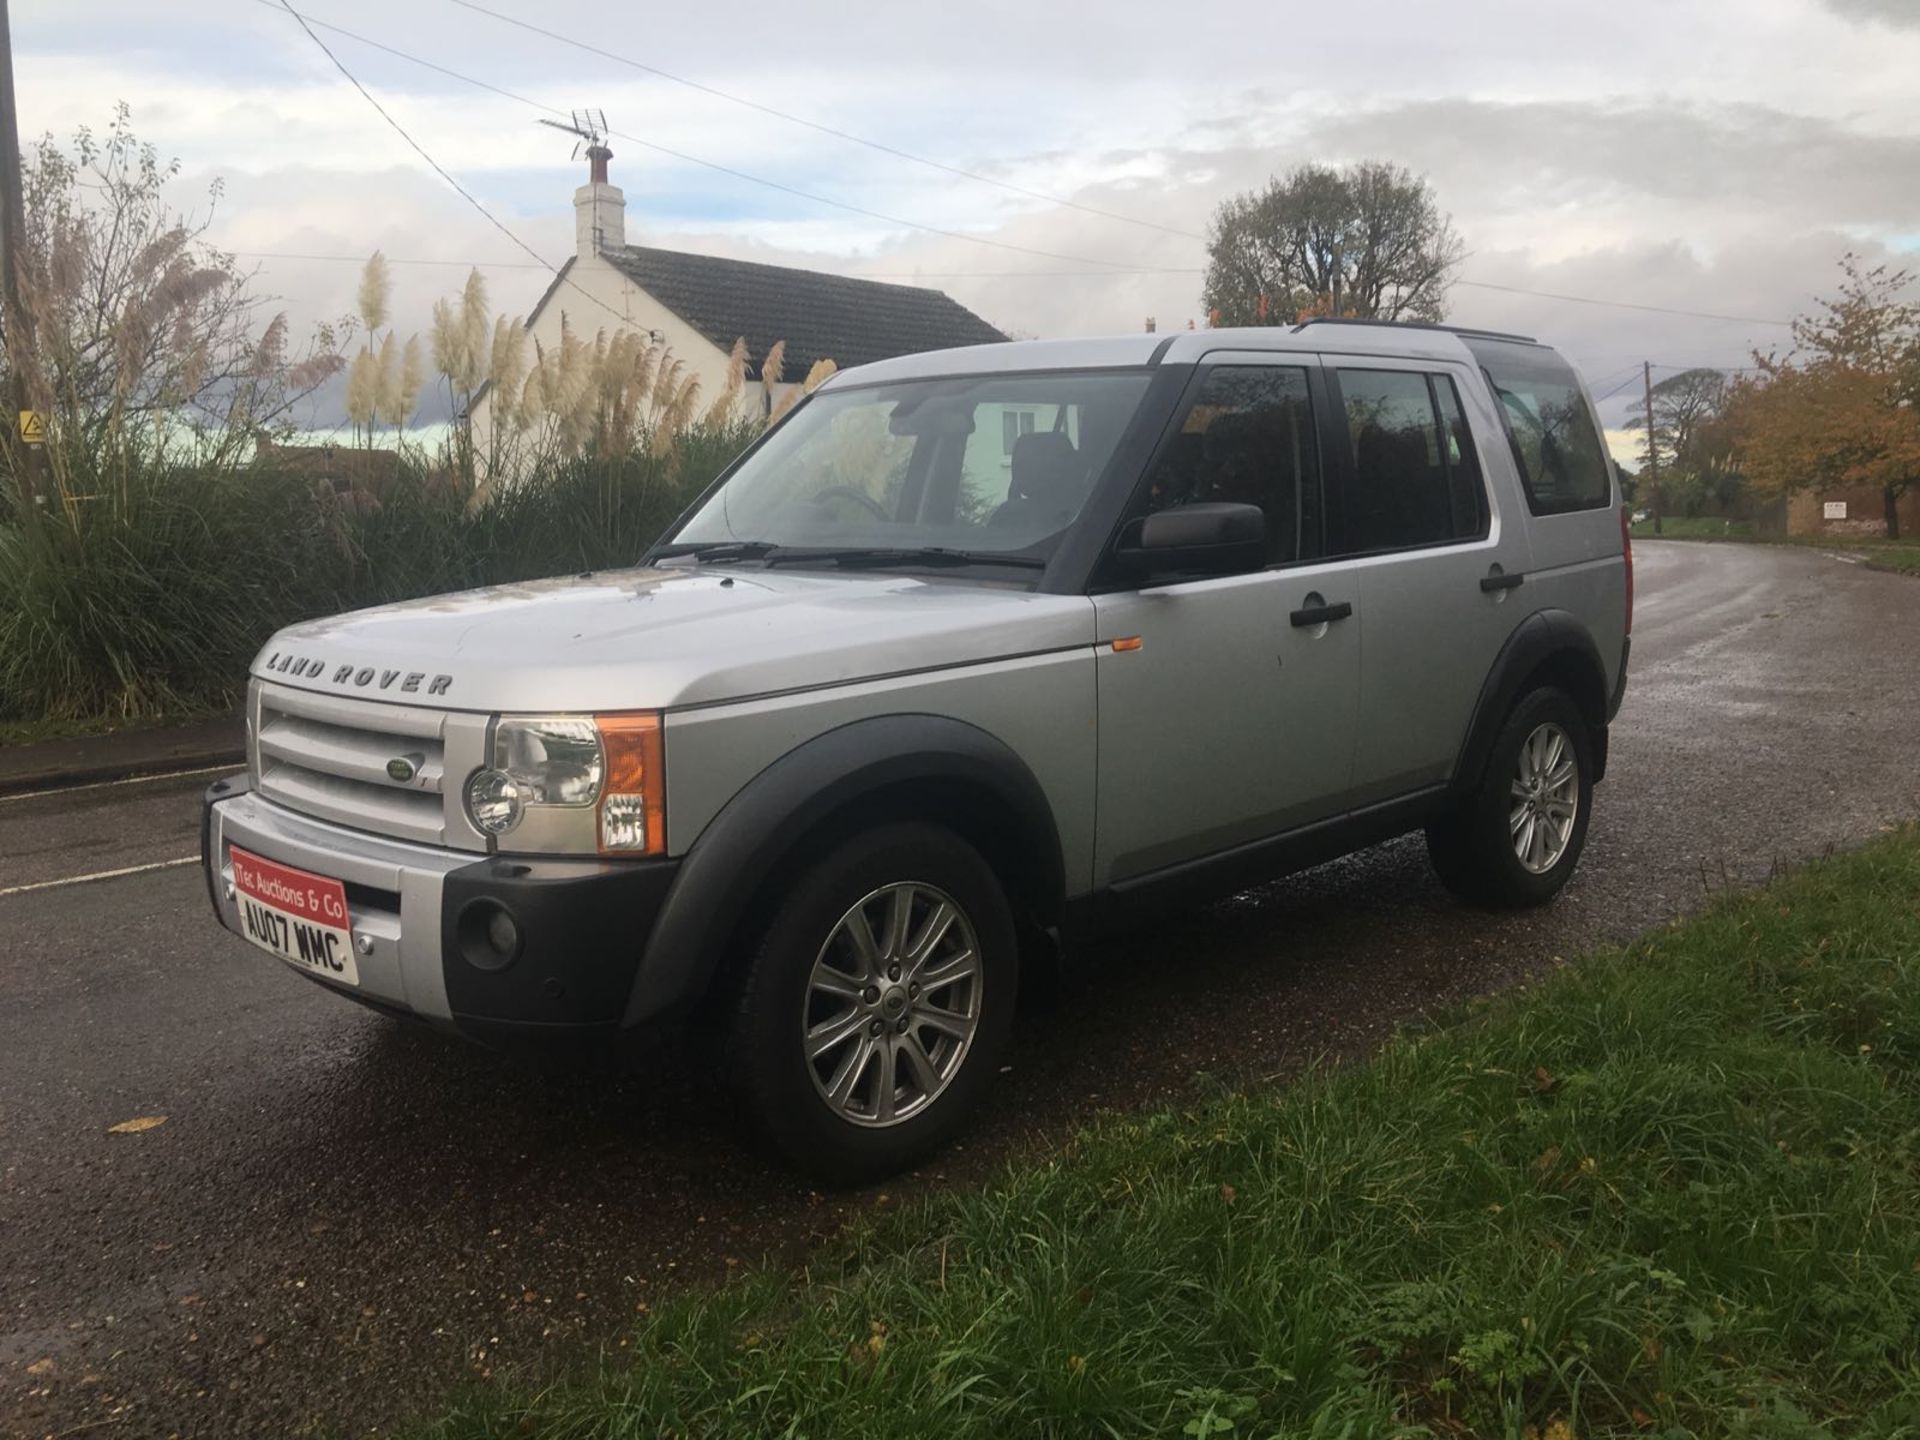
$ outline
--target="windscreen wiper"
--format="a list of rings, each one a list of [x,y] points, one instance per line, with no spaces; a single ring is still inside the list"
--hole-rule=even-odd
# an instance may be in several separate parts
[[[676,543],[658,547],[652,554],[653,560],[690,556],[699,564],[713,561],[762,559],[780,548],[775,542],[760,540],[742,540]]]
[[[926,547],[875,547],[816,549],[778,547],[764,556],[767,566],[811,563],[830,564],[842,568],[878,568],[893,565],[951,566],[992,565],[1043,570],[1048,562],[1042,557],[1015,553],[979,551],[930,546]]]

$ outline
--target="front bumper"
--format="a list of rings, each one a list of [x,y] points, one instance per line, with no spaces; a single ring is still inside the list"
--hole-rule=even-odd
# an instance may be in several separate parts
[[[654,921],[679,865],[675,860],[614,861],[471,856],[369,835],[289,811],[251,792],[243,775],[210,786],[202,808],[202,861],[215,914],[228,929],[241,933],[230,859],[231,846],[344,882],[360,985],[349,987],[309,974],[313,982],[380,1009],[403,1012],[484,1041],[577,1037],[583,1032],[618,1030]],[[512,917],[520,943],[505,955],[487,947],[485,917],[502,908]]]

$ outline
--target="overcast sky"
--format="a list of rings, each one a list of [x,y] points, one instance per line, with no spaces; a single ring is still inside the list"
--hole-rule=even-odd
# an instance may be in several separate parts
[[[1048,337],[1183,326],[1197,318],[1206,222],[1219,200],[1303,161],[1394,160],[1428,176],[1470,251],[1449,305],[1454,322],[1538,334],[1573,356],[1598,394],[1629,382],[1640,363],[1738,365],[1832,284],[1843,249],[1920,261],[1920,0],[1457,0],[1447,5],[1378,0],[1363,7],[1278,1],[927,4],[903,0],[760,7],[484,0],[490,9],[739,98],[1139,225],[963,178],[783,119],[443,0],[293,0],[326,42],[398,122],[518,237],[553,264],[573,250],[571,196],[585,168],[536,116],[586,105],[603,108],[614,131],[613,179],[627,191],[628,240],[937,285],[1006,330]],[[484,263],[497,309],[524,312],[548,276],[426,166],[273,0],[12,0],[22,137],[104,125],[124,99],[140,135],[183,163],[177,201],[203,208],[209,183],[224,183],[213,231],[303,323],[350,309],[357,266],[291,254]],[[460,265],[396,264],[396,316],[404,334],[465,278]],[[1489,287],[1513,287],[1741,317],[1708,319],[1546,299]],[[370,40],[514,94],[511,99],[375,47]],[[1609,424],[1622,418],[1625,391],[1602,402]],[[713,166],[807,192],[806,199]]]

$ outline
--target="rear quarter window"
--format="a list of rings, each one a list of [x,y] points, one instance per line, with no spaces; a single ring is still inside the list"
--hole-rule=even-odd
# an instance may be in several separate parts
[[[1467,344],[1489,380],[1533,514],[1546,515],[1602,508],[1612,502],[1611,469],[1599,430],[1571,367],[1546,347],[1472,339]]]

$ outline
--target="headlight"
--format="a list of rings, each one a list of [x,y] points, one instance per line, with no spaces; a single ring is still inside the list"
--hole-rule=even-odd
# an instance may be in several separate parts
[[[496,768],[475,772],[467,787],[464,800],[475,827],[489,835],[501,835],[516,826],[524,814],[525,804],[521,791],[511,776]]]
[[[494,769],[510,778],[529,806],[589,806],[598,799],[603,771],[603,756],[598,734],[591,719],[556,717],[502,719],[496,724],[494,744]]]
[[[490,768],[473,773],[465,788],[465,805],[475,828],[496,839],[497,848],[522,853],[585,853],[660,854],[665,852],[661,726],[657,713],[592,716],[501,717],[495,724]]]

